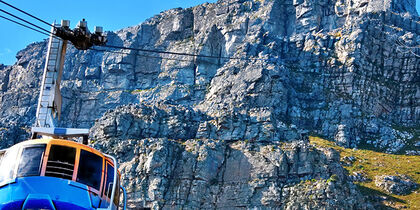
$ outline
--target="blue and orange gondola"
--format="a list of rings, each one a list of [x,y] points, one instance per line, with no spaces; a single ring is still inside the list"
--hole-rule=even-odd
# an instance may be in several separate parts
[[[6,150],[3,150],[0,154],[0,209],[64,209],[68,210],[81,209],[119,209],[120,195],[124,195],[122,205],[125,210],[126,198],[124,187],[120,186],[120,174],[117,169],[117,163],[114,157],[102,153],[88,146],[73,141],[49,138],[51,139],[42,139],[30,140],[17,144]]]

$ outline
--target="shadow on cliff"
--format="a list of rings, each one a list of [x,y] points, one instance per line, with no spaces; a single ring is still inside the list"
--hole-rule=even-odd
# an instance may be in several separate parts
[[[388,210],[397,209],[401,209],[398,207],[390,207],[389,204],[390,203],[392,204],[396,202],[404,204],[408,203],[407,202],[394,196],[384,193],[378,190],[359,185],[357,185],[358,188],[362,194],[372,202],[375,206],[375,208]],[[388,204],[387,206],[385,203],[386,201]]]

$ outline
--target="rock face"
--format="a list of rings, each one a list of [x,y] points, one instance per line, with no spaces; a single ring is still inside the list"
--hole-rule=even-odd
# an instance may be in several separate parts
[[[416,148],[412,154],[418,154],[418,147],[413,146],[418,140],[420,114],[419,49],[420,19],[415,12],[415,0],[324,0],[320,1],[302,0],[221,0],[214,4],[203,4],[192,8],[167,10],[139,25],[107,33],[109,45],[203,55],[192,57],[162,53],[104,48],[79,51],[69,46],[64,68],[62,87],[63,103],[62,119],[59,126],[66,127],[92,128],[91,143],[98,149],[117,156],[122,162],[124,185],[128,187],[131,205],[161,208],[275,208],[296,209],[300,208],[353,209],[372,208],[363,199],[344,173],[335,151],[313,148],[306,143],[309,133],[336,140],[340,145],[351,147],[367,144],[390,152],[401,152],[408,148]],[[47,42],[33,43],[17,54],[18,61],[15,65],[0,68],[0,149],[28,138],[29,130],[34,121],[41,75],[45,60]]]
[[[198,123],[201,130],[197,133],[197,137],[225,140],[281,141],[297,139],[309,132],[336,140],[342,145],[352,147],[367,143],[390,152],[397,152],[414,143],[415,136],[405,128],[418,130],[420,111],[419,60],[415,55],[419,50],[411,47],[419,45],[420,20],[415,11],[415,0],[357,1],[269,1],[223,0],[213,4],[205,4],[186,9],[174,9],[159,14],[140,25],[108,33],[109,45],[190,53],[220,57],[193,57],[128,50],[117,50],[113,52],[93,50],[79,51],[70,46],[68,50],[62,85],[63,105],[63,117],[59,126],[89,128],[103,113],[120,105],[132,103],[158,103],[177,104],[188,108],[197,109],[209,119]],[[46,51],[46,41],[30,45],[17,54],[18,61],[15,65],[1,69],[0,79],[1,115],[0,127],[1,147],[9,146],[27,137],[29,129],[34,120],[37,97]],[[245,58],[251,59],[226,59],[226,57]]]
[[[385,175],[381,175],[383,176],[376,176],[375,178],[375,182],[376,186],[380,187],[390,193],[398,195],[406,195],[412,192],[412,190],[416,189],[418,186],[418,184],[414,182],[408,177],[403,175],[397,176]]]
[[[339,153],[331,149],[317,149],[300,140],[292,143],[245,141],[231,141],[200,139],[190,139],[194,136],[187,133],[195,133],[198,128],[195,115],[188,110],[177,107],[162,105],[153,107],[133,105],[121,107],[107,113],[95,123],[93,137],[93,146],[107,153],[115,154],[121,163],[120,167],[124,186],[128,189],[129,207],[151,207],[155,209],[238,209],[261,208],[302,209],[314,208],[335,209],[368,209],[372,208],[359,193],[353,184],[348,180],[344,170],[339,163]]]

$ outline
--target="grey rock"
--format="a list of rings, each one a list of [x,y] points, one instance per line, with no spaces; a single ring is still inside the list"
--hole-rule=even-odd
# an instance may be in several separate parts
[[[418,184],[412,181],[408,176],[404,175],[399,175],[395,176],[389,175],[384,175],[380,176],[376,176],[375,179],[375,185],[379,187],[390,193],[398,195],[406,195],[411,193],[414,189],[418,188]]]
[[[350,141],[348,135],[349,135],[348,132],[349,132],[345,125],[338,125],[337,134],[335,136],[335,140],[340,146],[349,147]]]
[[[391,153],[399,152],[408,142],[409,138],[389,125],[397,124],[403,127],[416,126],[420,118],[418,95],[417,69],[420,64],[415,56],[394,43],[398,40],[409,46],[418,46],[417,19],[413,0],[399,1],[356,1],[350,5],[342,1],[313,3],[305,0],[282,3],[278,1],[225,1],[215,4],[205,4],[186,9],[175,9],[160,13],[139,25],[107,33],[109,44],[131,47],[226,57],[268,58],[268,60],[243,60],[201,57],[196,58],[167,54],[161,55],[132,51],[125,54],[91,51],[81,52],[69,46],[65,63],[62,88],[63,100],[63,117],[58,126],[88,128],[107,111],[121,105],[142,103],[149,104],[163,103],[183,106],[204,116],[200,122],[196,137],[226,140],[289,141],[301,138],[302,132],[307,131],[336,140],[342,145],[355,148],[363,141],[375,139],[375,146]],[[9,129],[16,124],[19,131],[3,137],[1,146],[9,145],[25,139],[34,120],[34,113],[46,51],[46,41],[32,44],[17,54],[17,64],[3,68],[0,80],[0,117],[0,126]]]
[[[371,207],[360,195],[343,171],[338,151],[313,148],[307,144],[309,133],[335,140],[344,146],[355,148],[369,140],[371,145],[391,153],[397,153],[411,145],[419,124],[420,114],[418,72],[420,61],[408,48],[419,45],[420,20],[416,13],[414,0],[401,0],[311,1],[307,0],[285,1],[221,0],[214,4],[204,4],[185,9],[178,8],[162,12],[139,25],[112,32],[106,32],[110,45],[205,55],[213,57],[194,57],[133,51],[115,52],[79,51],[69,45],[65,64],[62,84],[63,106],[62,119],[57,126],[66,127],[91,128],[91,143],[100,150],[115,155],[121,160],[125,186],[129,189],[130,206],[137,207],[145,205],[155,208],[226,208],[267,208],[300,209],[310,208],[333,209],[342,208],[367,209]],[[47,41],[32,44],[17,54],[17,61],[14,65],[0,68],[0,148],[5,148],[27,138],[34,120],[41,75],[45,60]],[[326,181],[337,175],[339,182]],[[248,58],[244,59],[229,59],[225,57]]]
[[[177,141],[164,138],[152,138],[145,136],[141,139],[131,139],[134,137],[125,135],[107,136],[109,130],[107,121],[117,120],[117,128],[110,133],[120,130],[119,127],[125,127],[124,122],[128,120],[121,118],[127,114],[120,111],[117,118],[104,117],[97,121],[94,127],[96,131],[92,139],[97,140],[91,145],[103,151],[113,154],[122,162],[120,169],[123,175],[123,184],[127,187],[129,202],[132,207],[139,206],[157,208],[185,208],[189,209],[200,208],[262,208],[266,207],[283,208],[293,208],[299,206],[321,206],[331,209],[339,207],[368,209],[369,205],[357,191],[353,191],[350,183],[346,178],[344,169],[338,164],[337,159],[330,156],[336,152],[330,150],[316,149],[302,141],[293,143],[281,144],[237,141],[231,143],[219,140],[197,139],[189,139],[182,141]],[[327,181],[334,174],[339,178],[333,182],[340,182],[344,187],[330,187]],[[313,186],[318,186],[318,191],[308,192]],[[131,109],[132,113],[143,112],[141,107],[139,110]],[[328,189],[330,193],[325,198],[324,191]],[[114,112],[109,112],[105,115],[114,116]],[[305,203],[296,203],[297,200],[305,200]],[[314,197],[307,201],[308,196]],[[309,181],[316,179],[316,182]],[[167,124],[162,127],[170,126]]]
[[[372,180],[370,179],[365,176],[367,175],[360,172],[353,172],[353,174],[349,176],[350,180],[352,180],[354,182],[368,182]]]
[[[273,142],[212,140],[206,138],[194,139],[197,130],[201,130],[205,125],[199,126],[200,114],[179,106],[160,104],[155,106],[139,105],[121,106],[98,119],[92,128],[91,145],[104,152],[115,155],[121,163],[122,183],[127,188],[130,208],[149,207],[156,209],[177,208],[195,209],[200,208],[220,208],[224,209],[241,208],[291,208],[315,206],[330,209],[342,207],[349,208],[371,209],[372,207],[354,187],[346,175],[345,171],[339,163],[339,154],[336,150],[311,147],[307,141],[294,141],[287,143]],[[184,125],[191,126],[190,132],[182,133],[178,129]],[[341,186],[336,188],[335,182]],[[310,190],[316,186],[317,190]]]
[[[416,150],[407,150],[405,153],[408,155],[420,155],[420,151]]]
[[[341,163],[346,166],[351,166],[356,160],[357,159],[353,156],[345,156],[341,158]]]

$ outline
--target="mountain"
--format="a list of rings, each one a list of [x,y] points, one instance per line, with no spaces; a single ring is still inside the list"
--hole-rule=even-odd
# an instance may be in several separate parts
[[[213,4],[205,4],[185,9],[178,8],[162,12],[139,25],[107,33],[109,45],[203,55],[197,57],[116,49],[79,51],[70,46],[67,52],[62,85],[63,111],[60,126],[67,127],[91,128],[91,142],[93,146],[117,156],[122,163],[121,168],[132,206],[152,206],[158,208],[294,208],[362,209],[375,208],[359,192],[346,174],[335,151],[311,146],[308,142],[308,136],[317,136],[332,140],[343,147],[372,149],[389,153],[419,155],[420,83],[420,68],[419,49],[420,19],[415,9],[415,0],[317,0],[221,0]],[[18,61],[15,65],[0,68],[0,137],[0,147],[7,147],[27,138],[34,119],[40,83],[47,47],[47,41],[32,44],[17,54]]]

